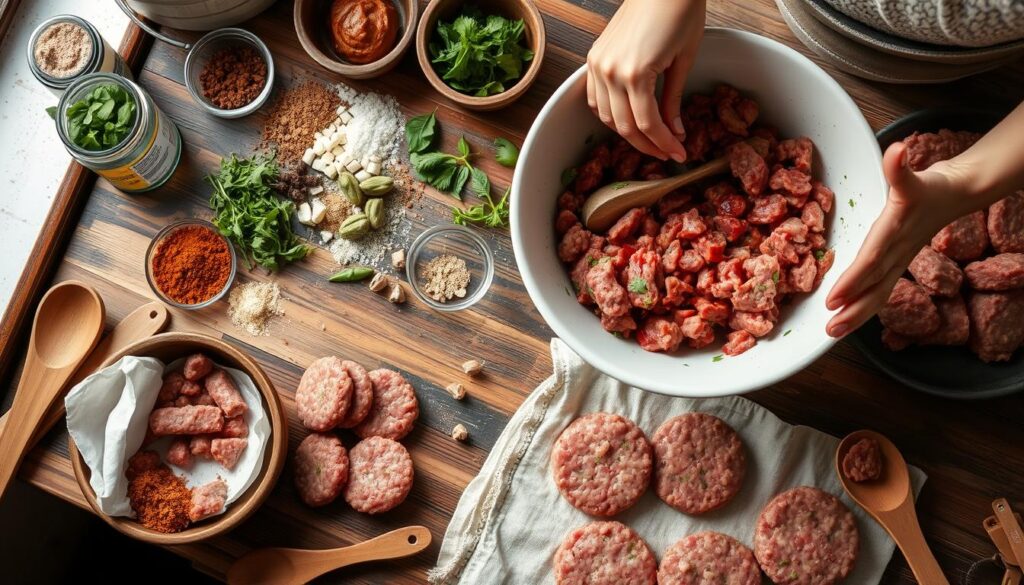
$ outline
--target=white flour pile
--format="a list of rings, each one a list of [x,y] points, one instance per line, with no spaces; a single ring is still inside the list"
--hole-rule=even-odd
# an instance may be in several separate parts
[[[397,101],[392,97],[371,92],[361,93],[346,85],[338,83],[335,88],[342,101],[348,104],[352,120],[347,123],[346,128],[347,141],[345,148],[357,160],[362,160],[371,155],[379,156],[386,163],[396,160],[403,142],[405,121]]]
[[[229,317],[234,325],[254,336],[268,335],[269,322],[276,317],[284,314],[281,305],[280,289],[276,283],[262,282],[250,282],[234,287],[229,296]]]

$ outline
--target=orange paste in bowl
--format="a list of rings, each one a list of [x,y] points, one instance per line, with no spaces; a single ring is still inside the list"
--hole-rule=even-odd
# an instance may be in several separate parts
[[[334,46],[340,56],[355,64],[364,64],[374,62],[387,54],[395,46],[399,27],[397,10],[391,0],[333,0],[330,17],[331,32]]]

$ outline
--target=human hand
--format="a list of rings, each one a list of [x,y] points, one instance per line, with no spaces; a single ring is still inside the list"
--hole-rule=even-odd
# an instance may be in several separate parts
[[[682,142],[686,135],[680,116],[680,108],[686,77],[693,63],[705,26],[705,0],[625,0],[588,53],[587,97],[589,106],[602,121],[642,152],[663,160],[670,158],[679,162],[685,161],[686,155]],[[660,104],[655,94],[658,74],[665,76]]]
[[[843,307],[828,323],[826,330],[831,337],[841,337],[860,327],[884,306],[896,282],[916,255],[940,229],[957,218],[971,211],[972,200],[967,194],[968,180],[965,165],[954,160],[938,162],[922,172],[911,171],[905,164],[907,148],[901,141],[888,147],[883,160],[883,168],[890,187],[887,202],[880,216],[873,224],[853,263],[840,277],[826,299],[826,306],[830,311]]]

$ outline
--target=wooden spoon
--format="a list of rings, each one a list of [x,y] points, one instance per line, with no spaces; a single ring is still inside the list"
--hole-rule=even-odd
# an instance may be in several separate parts
[[[861,430],[850,434],[843,439],[837,449],[835,465],[840,481],[848,495],[859,505],[875,518],[882,527],[886,529],[902,552],[918,582],[929,585],[950,585],[924,539],[916,514],[909,474],[905,461],[896,446],[885,436],[869,430]],[[851,447],[862,438],[872,438],[878,442],[882,456],[882,473],[878,480],[864,482],[855,482],[847,478],[842,468],[842,461]]]
[[[0,433],[0,499],[4,494],[18,467],[39,424],[55,402],[61,397],[66,383],[97,343],[103,330],[105,313],[103,302],[94,289],[79,281],[65,281],[51,288],[43,297],[36,312],[22,375],[10,411],[9,422]]]
[[[227,581],[229,585],[296,585],[305,583],[329,571],[362,562],[400,558],[416,554],[430,545],[432,538],[428,528],[421,526],[411,526],[398,529],[358,544],[336,549],[320,550],[308,550],[285,548],[267,548],[254,550],[237,560],[227,571]]]
[[[645,181],[621,181],[599,188],[588,197],[582,207],[583,224],[591,231],[603,231],[609,228],[630,209],[637,207],[646,207],[654,204],[667,194],[681,187],[727,171],[730,167],[729,157],[721,157],[696,168],[670,178]]]
[[[158,333],[165,328],[169,320],[169,314],[165,306],[158,302],[151,302],[141,306],[128,315],[120,322],[100,341],[92,352],[81,364],[64,386],[69,389],[94,372],[111,356],[121,349],[130,344]],[[30,450],[58,422],[64,417],[65,412],[63,400],[57,400],[38,425],[25,450]],[[0,433],[2,433],[9,419],[9,412],[0,417]]]

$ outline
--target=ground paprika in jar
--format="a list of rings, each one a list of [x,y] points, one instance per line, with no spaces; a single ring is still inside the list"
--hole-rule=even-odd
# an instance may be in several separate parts
[[[151,261],[151,273],[155,286],[169,299],[179,304],[192,305],[202,303],[209,300],[225,289],[232,271],[232,260],[230,248],[226,240],[211,228],[200,225],[186,225],[172,231],[158,244]]]

